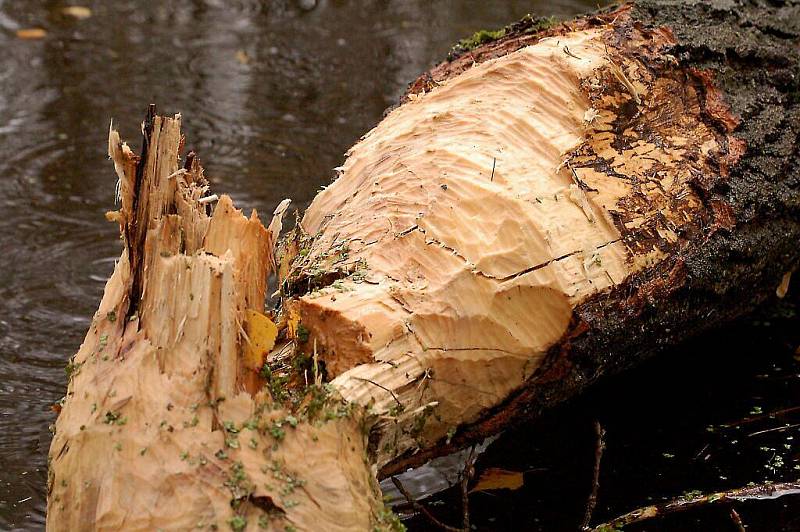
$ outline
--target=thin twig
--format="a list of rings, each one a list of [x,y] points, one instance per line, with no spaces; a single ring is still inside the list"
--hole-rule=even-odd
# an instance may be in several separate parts
[[[735,508],[731,507],[730,512],[731,519],[739,532],[747,532],[741,518]]]
[[[597,437],[596,441],[592,488],[587,503],[584,518],[581,527],[582,530],[589,530],[592,516],[596,505],[599,486],[599,479],[600,469],[603,452],[605,448],[605,442],[604,440],[605,432],[599,421],[595,421],[595,432]]]
[[[405,488],[399,479],[393,476],[391,478],[393,483],[406,499],[413,509],[423,514],[430,522],[444,530],[452,532],[462,532],[461,529],[447,525],[438,520],[425,506],[415,500]]]
[[[493,181],[493,179],[495,171],[496,162],[496,158],[497,157],[493,158],[493,164],[490,179],[490,181]]]
[[[213,202],[218,200],[219,196],[217,194],[213,194],[207,197],[199,198],[197,201],[198,204],[205,204]]]
[[[745,418],[736,422],[721,425],[722,427],[729,428],[758,421],[769,418],[773,418],[779,416],[789,413],[800,411],[800,406],[795,406],[775,411],[764,413],[764,414]]]
[[[781,483],[765,483],[754,486],[692,497],[679,498],[661,504],[640,508],[592,528],[592,532],[599,532],[603,530],[613,530],[652,519],[662,517],[668,514],[685,511],[708,506],[739,501],[773,499],[789,495],[800,495],[800,481]]]
[[[188,172],[185,168],[181,168],[167,176],[167,180],[184,174]]]
[[[467,457],[461,479],[462,507],[463,516],[462,523],[462,527],[464,531],[470,531],[469,500],[469,495],[468,484],[474,474],[474,457],[475,447],[473,446],[470,450],[468,457]]]
[[[793,428],[800,427],[800,424],[794,424],[788,425],[759,431],[748,434],[747,437],[751,437],[762,434],[767,433],[779,431],[788,430]]]
[[[706,444],[694,457],[694,460],[698,460],[703,453],[709,448],[710,444]]]

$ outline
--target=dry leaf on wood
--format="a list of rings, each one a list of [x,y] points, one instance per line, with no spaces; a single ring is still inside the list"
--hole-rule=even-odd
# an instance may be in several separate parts
[[[522,487],[524,483],[524,476],[523,472],[507,470],[499,468],[487,468],[481,475],[476,485],[469,492],[476,492],[503,489],[516,490]]]
[[[45,29],[39,28],[29,28],[17,30],[16,35],[18,38],[26,40],[32,40],[41,39],[45,37],[47,33]]]
[[[245,358],[247,366],[258,371],[263,365],[267,355],[274,347],[278,331],[277,326],[266,316],[254,310],[247,310],[244,327],[249,341],[247,342]]]

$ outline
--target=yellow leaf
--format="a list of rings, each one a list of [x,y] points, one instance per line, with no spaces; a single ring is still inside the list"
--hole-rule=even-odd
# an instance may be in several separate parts
[[[92,16],[92,12],[90,8],[83,6],[68,6],[61,9],[62,13],[68,16],[71,16],[77,19],[84,19],[88,18]]]
[[[29,28],[17,30],[16,35],[18,38],[28,40],[41,39],[45,37],[47,32],[41,28]]]
[[[506,470],[498,468],[487,468],[481,475],[476,485],[469,492],[476,492],[503,489],[515,490],[521,488],[524,483],[524,477],[522,472]]]
[[[246,344],[244,353],[246,366],[258,372],[263,365],[269,352],[274,348],[275,342],[278,332],[277,326],[266,316],[254,310],[247,310],[245,314],[244,328],[249,341]]]

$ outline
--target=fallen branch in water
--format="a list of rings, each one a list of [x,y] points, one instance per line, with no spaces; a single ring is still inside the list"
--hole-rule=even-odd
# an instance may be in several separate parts
[[[730,428],[761,421],[765,419],[771,419],[795,412],[800,411],[800,406],[796,406],[765,413],[758,415],[746,417],[738,421],[720,425],[725,428]]]
[[[776,432],[780,432],[786,430],[792,429],[793,428],[800,427],[800,424],[793,424],[791,425],[785,425],[780,427],[776,427],[755,432],[748,434],[747,437],[752,437],[763,434],[767,433]]]
[[[715,505],[752,500],[774,499],[790,495],[800,495],[800,481],[781,483],[766,483],[737,489],[690,497],[683,497],[660,504],[640,508],[599,525],[593,528],[593,532],[601,532],[619,529],[629,525],[663,517],[670,514],[692,510],[697,508]]]

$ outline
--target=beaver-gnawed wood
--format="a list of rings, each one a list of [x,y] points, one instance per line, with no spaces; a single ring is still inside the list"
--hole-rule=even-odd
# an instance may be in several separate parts
[[[644,360],[669,345],[745,313],[772,295],[800,261],[800,174],[798,170],[800,5],[794,2],[678,2],[643,0],[549,27],[529,18],[510,26],[493,41],[462,49],[413,83],[400,105],[350,150],[335,182],[321,192],[273,256],[280,212],[267,231],[255,217],[244,218],[224,196],[210,213],[202,170],[195,156],[181,169],[180,119],[150,116],[145,125],[145,151],[137,158],[112,131],[109,148],[121,182],[122,211],[113,214],[126,245],[87,338],[72,364],[74,370],[52,444],[48,512],[48,529],[138,529],[224,526],[343,530],[393,527],[395,522],[382,506],[375,476],[385,476],[528,420],[601,378]],[[268,318],[262,314],[267,275],[277,265],[280,305]]]

